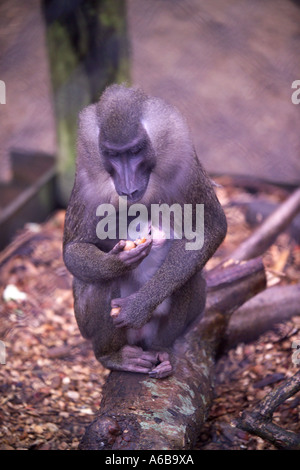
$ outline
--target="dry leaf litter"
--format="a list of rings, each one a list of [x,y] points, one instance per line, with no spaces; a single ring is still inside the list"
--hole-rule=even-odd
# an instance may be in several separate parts
[[[62,240],[64,211],[58,211],[43,225],[28,224],[0,255],[0,339],[5,347],[5,364],[0,364],[0,449],[68,450],[77,448],[86,426],[91,422],[100,404],[102,387],[109,372],[96,361],[90,345],[80,335],[73,313],[72,280],[62,261]],[[250,344],[240,344],[218,360],[215,393],[216,397],[208,420],[200,435],[195,449],[273,449],[271,445],[234,427],[234,421],[242,410],[255,404],[284,379],[296,373],[296,367],[292,361],[292,342],[300,340],[300,316],[295,316],[272,332],[268,332]],[[225,241],[208,265],[212,267],[236,248],[237,244],[249,236],[253,230],[246,222],[242,206],[230,204],[233,200],[241,204],[255,199],[258,195],[229,185],[216,190],[226,212],[229,228]],[[263,257],[268,271],[268,285],[300,283],[300,247],[289,233],[282,233]],[[274,421],[292,431],[300,432],[300,394],[296,394],[274,413]],[[274,191],[260,191],[259,196],[273,202],[281,202],[283,198],[282,190]]]

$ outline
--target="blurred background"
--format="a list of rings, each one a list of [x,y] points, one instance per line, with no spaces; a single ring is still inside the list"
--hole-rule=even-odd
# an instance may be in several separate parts
[[[228,226],[226,239],[205,267],[209,270],[231,255],[277,207],[284,203],[300,182],[300,104],[292,104],[293,82],[300,80],[300,1],[283,0],[0,0],[0,340],[5,347],[5,357],[0,369],[0,449],[61,449],[76,449],[85,430],[100,406],[103,385],[109,372],[96,361],[90,345],[81,336],[74,317],[71,275],[64,265],[62,257],[62,239],[65,210],[74,180],[78,113],[84,107],[97,100],[107,84],[124,82],[142,87],[147,93],[161,97],[179,108],[188,121],[198,156],[211,176],[220,185],[215,188],[226,214]],[[219,359],[216,370],[215,400],[208,420],[196,444],[195,449],[270,449],[275,447],[259,438],[243,433],[232,425],[242,410],[255,405],[282,380],[293,375],[297,366],[292,363],[293,345],[299,341],[300,243],[300,213],[262,255],[267,277],[267,300],[263,305],[260,297],[241,314],[248,321],[247,344],[240,343]],[[276,423],[299,434],[299,395],[276,410]],[[252,330],[257,336],[261,326],[274,312],[281,324],[272,332],[268,331],[252,343]]]
[[[23,2],[16,0],[0,0],[0,79],[6,85],[0,100],[0,248],[4,247],[15,232],[27,222],[43,221],[56,207],[66,207],[73,182],[75,166],[77,115],[83,107],[97,100],[105,87],[114,82],[138,85],[150,94],[161,97],[179,108],[188,120],[197,153],[209,173],[214,177],[222,175],[269,182],[292,187],[300,184],[300,106],[292,103],[292,83],[300,78],[300,2],[289,0],[158,0],[30,0]]]

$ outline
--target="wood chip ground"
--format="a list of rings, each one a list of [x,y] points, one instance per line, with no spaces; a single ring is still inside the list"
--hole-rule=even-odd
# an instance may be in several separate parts
[[[92,420],[100,404],[102,386],[109,372],[96,361],[90,346],[80,335],[74,318],[71,286],[72,280],[62,261],[62,240],[64,211],[58,211],[43,225],[28,225],[0,256],[0,338],[5,344],[6,364],[0,364],[0,449],[62,449],[76,449],[86,427]],[[199,438],[195,449],[272,449],[271,445],[234,427],[234,421],[242,410],[255,404],[283,379],[294,374],[297,370],[292,361],[293,342],[300,340],[300,316],[295,316],[272,332],[268,332],[250,344],[241,344],[219,359],[216,368],[215,400],[208,420]],[[239,205],[229,206],[232,201],[244,202],[253,200],[259,196],[269,201],[282,202],[282,191],[252,193],[230,186],[217,189],[219,198],[226,209],[229,228],[226,240],[209,263],[209,268],[216,264],[250,234],[253,229],[247,225],[243,210]],[[264,262],[267,268],[268,285],[300,283],[300,247],[288,233],[282,233],[264,256]],[[300,395],[296,394],[275,412],[275,421],[291,431],[300,432]],[[26,299],[4,299],[3,295],[8,285],[16,286],[19,291],[26,294]]]

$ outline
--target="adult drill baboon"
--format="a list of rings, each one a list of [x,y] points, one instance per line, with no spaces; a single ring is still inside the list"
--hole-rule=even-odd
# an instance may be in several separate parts
[[[171,347],[174,341],[194,318],[202,313],[205,303],[205,282],[202,277],[201,270],[220,244],[226,233],[226,219],[210,182],[196,156],[186,123],[178,110],[157,98],[149,97],[140,90],[116,85],[107,88],[97,104],[90,105],[80,113],[77,166],[75,181],[66,216],[64,239],[64,261],[74,278],[75,315],[82,335],[92,341],[96,357],[106,367],[112,369],[148,373],[153,377],[163,378],[172,372]],[[117,210],[119,196],[126,196],[128,206],[138,202],[149,208],[151,204],[179,204],[184,209],[185,204],[191,205],[194,217],[196,204],[204,204],[204,243],[201,249],[186,250],[186,239],[171,239],[156,243],[150,239],[130,251],[123,251],[125,240],[98,239],[96,232],[97,222],[96,209],[101,204],[113,204]],[[110,316],[110,307],[122,307],[116,319]]]

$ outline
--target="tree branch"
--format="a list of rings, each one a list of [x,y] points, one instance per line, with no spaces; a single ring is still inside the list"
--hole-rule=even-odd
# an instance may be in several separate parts
[[[275,409],[287,399],[300,390],[300,370],[294,376],[286,380],[278,387],[266,396],[251,412],[245,411],[242,414],[241,418],[235,422],[237,427],[252,434],[255,434],[268,441],[280,449],[300,449],[300,436],[292,432],[284,430],[279,426],[272,422],[272,417]]]
[[[236,260],[247,260],[259,256],[264,253],[267,248],[275,241],[277,237],[291,222],[295,216],[300,210],[300,188],[295,190],[291,196],[275,210],[245,242],[241,243],[237,249],[232,253],[230,258]]]

